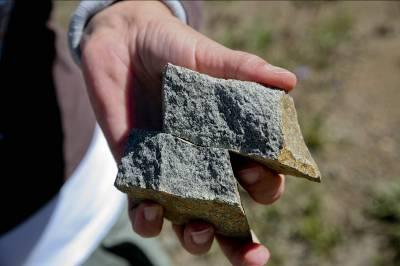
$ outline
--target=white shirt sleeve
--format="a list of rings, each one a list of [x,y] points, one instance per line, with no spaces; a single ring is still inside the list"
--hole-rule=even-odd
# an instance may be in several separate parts
[[[68,40],[71,53],[73,58],[78,65],[80,65],[80,44],[83,34],[86,25],[89,19],[102,10],[116,2],[118,0],[99,0],[95,1],[89,0],[82,0],[73,14],[70,22],[68,36]],[[174,15],[184,23],[187,24],[187,16],[185,11],[180,1],[176,0],[161,0],[171,11]]]

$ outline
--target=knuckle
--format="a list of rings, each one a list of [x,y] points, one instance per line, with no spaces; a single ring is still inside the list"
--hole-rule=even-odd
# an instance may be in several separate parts
[[[242,52],[241,59],[241,60],[243,63],[243,65],[248,65],[261,64],[265,64],[265,61],[260,57],[256,55],[250,53],[244,52]]]
[[[238,78],[239,79],[247,79],[247,76],[249,71],[254,69],[254,67],[265,65],[266,63],[263,59],[256,55],[246,52],[240,51],[236,51],[237,57],[238,62],[237,60],[236,68],[234,71],[234,76]]]
[[[134,226],[134,231],[142,237],[147,238],[153,237],[157,236],[160,232],[157,227],[148,226],[144,226],[138,227]]]
[[[80,44],[80,50],[81,48],[82,55],[91,55],[95,56],[99,51],[103,49],[103,45],[104,41],[103,41],[105,38],[103,33],[99,32],[98,33],[86,34],[83,37]]]

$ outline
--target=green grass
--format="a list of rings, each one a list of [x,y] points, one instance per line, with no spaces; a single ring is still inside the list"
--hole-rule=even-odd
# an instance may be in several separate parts
[[[351,29],[353,22],[350,16],[346,14],[342,14],[326,20],[321,23],[316,29],[314,33],[315,34],[314,39],[315,37],[316,46],[320,52],[329,52],[333,50],[342,42],[347,40],[350,36]]]
[[[330,64],[334,63],[339,49],[342,44],[350,43],[352,39],[352,31],[354,23],[352,16],[345,13],[343,13],[329,17],[322,17],[316,21],[313,25],[309,25],[309,29],[301,36],[297,36],[298,40],[285,44],[286,54],[289,59],[294,62],[301,62],[302,65],[308,65],[315,69],[324,70],[329,68]]]
[[[381,246],[381,256],[376,257],[375,265],[384,265],[393,266],[397,265],[400,260],[400,182],[396,182],[392,184],[388,184],[373,191],[371,201],[365,212],[367,217],[378,223],[378,231],[376,232],[383,240]]]
[[[304,139],[308,148],[313,152],[317,152],[321,150],[327,141],[327,135],[324,128],[324,118],[321,114],[317,113],[312,115],[302,115],[300,118],[300,123]]]
[[[272,31],[264,27],[244,26],[233,30],[227,30],[219,41],[224,45],[230,48],[235,49],[242,50],[263,56],[265,56],[266,52],[270,47],[274,40]]]
[[[319,256],[326,257],[330,256],[332,251],[341,241],[341,233],[338,227],[330,223],[323,216],[323,203],[320,196],[319,198],[316,194],[310,196],[307,203],[303,209],[303,214],[300,218],[298,227],[293,234],[293,238],[305,244],[311,252]]]
[[[305,184],[298,180],[300,182],[292,182],[285,194],[290,196],[281,200],[283,201],[281,205],[273,205],[265,207],[262,216],[258,217],[258,221],[264,220],[265,227],[257,228],[256,232],[263,236],[262,240],[270,249],[273,256],[270,263],[275,266],[288,265],[288,257],[293,256],[290,251],[299,246],[303,247],[310,259],[318,257],[325,261],[330,259],[336,247],[342,243],[343,237],[343,232],[339,226],[329,221],[326,217],[328,207],[324,201],[320,190],[310,187],[310,184]],[[277,243],[282,236],[291,239],[291,243],[286,245],[281,245],[284,243]],[[307,195],[301,195],[305,191],[307,189]],[[305,264],[308,259],[305,258]]]
[[[351,30],[353,23],[353,21],[349,15],[345,14],[341,14],[328,19],[323,21],[317,26],[312,34],[313,47],[315,51],[314,55],[318,55],[313,57],[314,65],[319,68],[325,68],[329,65],[330,59],[334,56],[336,51],[341,43],[348,41],[351,37]]]
[[[400,224],[400,183],[394,183],[396,184],[391,184],[386,187],[378,189],[373,194],[372,201],[370,206],[367,210],[368,215],[374,219],[386,223],[384,224],[393,225]]]

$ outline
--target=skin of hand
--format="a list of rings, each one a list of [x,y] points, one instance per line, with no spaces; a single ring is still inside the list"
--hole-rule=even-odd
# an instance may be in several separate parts
[[[82,58],[82,68],[91,102],[98,121],[104,133],[116,161],[120,160],[131,128],[144,128],[161,129],[161,77],[164,66],[168,62],[216,77],[253,81],[289,91],[296,85],[296,77],[291,72],[271,65],[255,55],[229,49],[211,40],[178,20],[165,5],[158,1],[121,1],[96,14],[87,25],[81,45]],[[215,234],[212,225],[198,220],[184,226],[173,225],[174,230],[183,247],[192,254],[202,254],[208,251],[215,237],[225,255],[233,265],[265,265],[270,256],[266,247],[257,243],[245,242]],[[238,158],[231,158],[234,172],[240,183],[256,202],[263,204],[270,204],[279,198],[284,189],[284,177],[256,163]],[[153,202],[144,202],[136,203],[133,199],[129,199],[129,214],[132,224],[133,230],[143,237],[153,237],[160,233],[163,223],[163,207]]]

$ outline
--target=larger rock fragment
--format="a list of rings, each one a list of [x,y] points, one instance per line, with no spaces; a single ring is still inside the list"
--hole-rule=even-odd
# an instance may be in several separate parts
[[[320,173],[305,144],[297,120],[297,116],[292,98],[284,92],[279,90],[268,89],[256,83],[243,81],[218,79],[180,67],[169,64],[165,70],[163,81],[163,131],[200,146],[224,148],[260,162],[280,173],[303,177],[315,181],[320,181]]]
[[[157,202],[165,208],[165,217],[177,224],[184,224],[192,220],[203,220],[212,223],[218,232],[225,235],[239,237],[249,237],[249,227],[241,204],[236,181],[232,171],[228,152],[222,149],[199,147],[168,134],[146,131],[134,130],[129,138],[124,157],[119,165],[119,171],[115,183],[116,187],[136,199],[142,200],[146,199]]]

